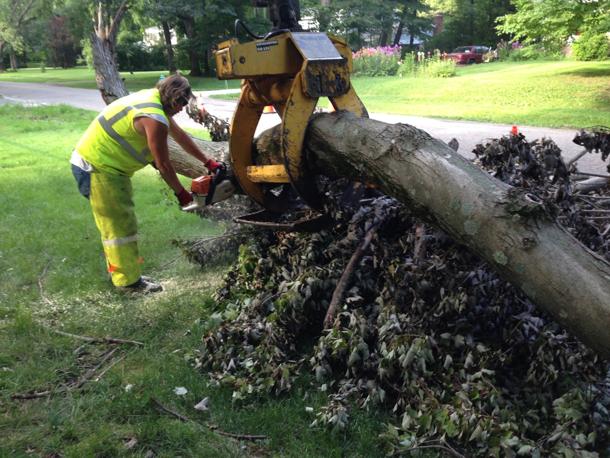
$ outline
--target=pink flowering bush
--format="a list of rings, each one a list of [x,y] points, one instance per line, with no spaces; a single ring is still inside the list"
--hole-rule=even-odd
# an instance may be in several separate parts
[[[353,54],[353,62],[354,74],[361,76],[392,76],[396,74],[399,67],[400,55],[400,46],[383,46],[385,47],[363,48]]]

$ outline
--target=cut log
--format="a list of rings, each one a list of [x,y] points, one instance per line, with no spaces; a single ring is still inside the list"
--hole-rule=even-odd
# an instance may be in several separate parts
[[[193,157],[184,151],[173,139],[169,138],[168,143],[170,159],[175,170],[179,174],[191,178],[195,178],[207,174],[208,172],[203,163]],[[227,161],[228,153],[228,146],[227,142],[215,142],[205,141],[194,138],[193,140],[203,152],[206,157],[214,158],[221,161]]]
[[[585,247],[546,213],[537,197],[512,187],[492,177],[469,162],[441,141],[414,127],[403,124],[388,124],[342,112],[315,116],[310,123],[305,143],[308,162],[326,175],[347,177],[376,184],[386,193],[407,205],[424,219],[443,229],[454,239],[483,258],[507,280],[520,289],[536,304],[548,312],[563,326],[605,358],[610,356],[610,264]],[[278,128],[263,134],[256,143],[257,150],[267,156],[276,156],[278,147]]]

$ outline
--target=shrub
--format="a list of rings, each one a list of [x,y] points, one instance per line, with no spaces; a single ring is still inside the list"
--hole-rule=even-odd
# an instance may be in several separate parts
[[[605,33],[595,33],[590,31],[584,33],[573,43],[572,48],[574,55],[577,60],[587,61],[594,60],[603,60],[609,57],[608,56],[610,51],[609,41]]]
[[[89,69],[93,69],[94,68],[93,61],[93,53],[90,40],[86,38],[85,38],[81,40],[82,52],[82,58],[86,64]]]
[[[447,60],[436,59],[430,59],[424,67],[424,72],[425,76],[438,78],[444,78],[451,77],[456,75],[456,65],[455,61],[449,59]]]
[[[398,76],[403,77],[416,76],[417,68],[417,64],[414,53],[407,53],[403,58],[402,62],[399,67],[397,71]]]
[[[405,55],[397,73],[401,77],[451,77],[456,75],[456,64],[453,60],[447,59],[443,60],[441,55],[438,52],[431,56],[426,57],[426,53],[420,52],[416,54],[412,53]]]
[[[391,76],[396,75],[399,67],[400,46],[385,46],[387,47],[363,48],[353,54],[353,72],[355,75],[368,76]]]
[[[511,50],[508,55],[508,61],[522,61],[545,60],[558,60],[562,58],[561,52],[550,52],[536,46],[531,45],[529,46],[519,47]]]
[[[163,69],[168,65],[163,52],[164,50],[163,45],[155,46],[147,46],[140,41],[123,39],[117,46],[117,60],[120,71],[149,70]]]

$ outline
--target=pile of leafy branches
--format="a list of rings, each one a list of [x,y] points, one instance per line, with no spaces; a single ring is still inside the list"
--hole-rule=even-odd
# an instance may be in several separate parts
[[[352,407],[390,409],[397,419],[382,435],[389,453],[399,454],[434,448],[456,456],[596,456],[610,452],[610,374],[608,365],[540,310],[536,309],[523,294],[499,277],[486,263],[448,238],[446,234],[414,217],[405,206],[379,193],[340,180],[327,184],[328,208],[336,223],[330,228],[313,234],[263,233],[241,245],[238,261],[217,293],[218,309],[207,324],[209,331],[204,337],[197,364],[216,382],[232,386],[236,401],[260,394],[278,394],[290,390],[296,378],[308,371],[316,388],[328,393],[328,404],[318,412],[314,423],[346,428]],[[563,163],[558,147],[548,139],[529,144],[521,135],[511,135],[475,148],[479,164],[501,180],[536,193],[550,210],[587,246],[610,260],[609,236],[603,218],[591,218],[592,211],[610,200],[608,193],[580,196],[572,193],[569,168]],[[337,310],[325,329],[325,316],[346,266],[360,248],[362,252]]]

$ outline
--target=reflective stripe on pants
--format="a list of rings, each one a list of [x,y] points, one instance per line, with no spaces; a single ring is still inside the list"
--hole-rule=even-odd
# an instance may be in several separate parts
[[[140,278],[141,268],[136,236],[137,232],[137,224],[132,197],[131,179],[127,176],[113,175],[93,171],[91,175],[91,187],[90,202],[96,224],[100,232],[107,264],[114,286],[126,286],[135,282]]]

